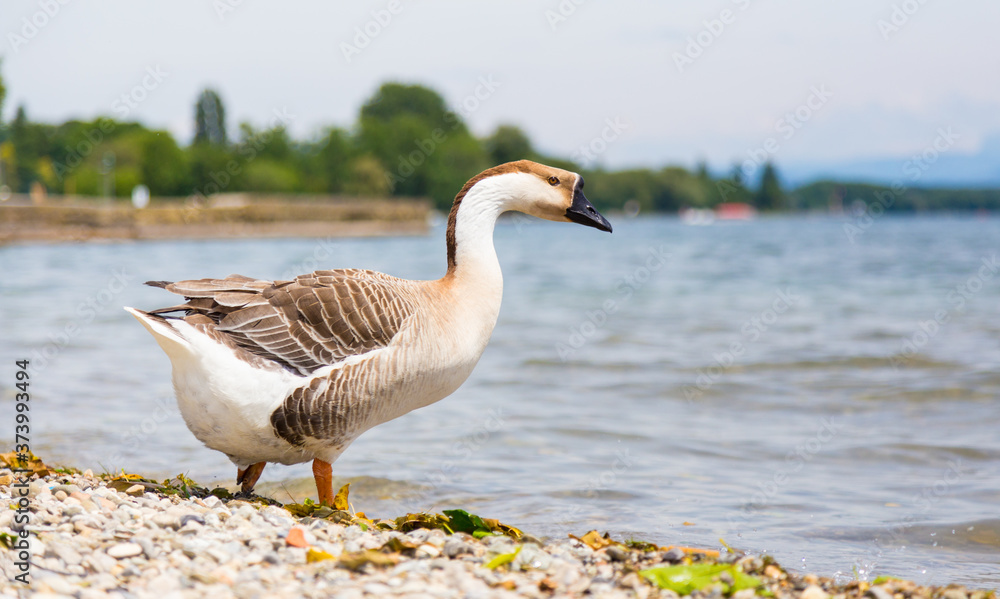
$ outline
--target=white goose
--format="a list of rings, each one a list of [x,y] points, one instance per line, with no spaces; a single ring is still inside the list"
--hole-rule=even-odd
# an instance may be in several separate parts
[[[238,469],[237,482],[250,494],[267,461],[293,465],[311,460],[320,503],[333,504],[332,464],[363,431],[449,396],[466,380],[484,351],[498,317],[502,293],[502,276],[492,240],[495,222],[502,212],[517,211],[552,221],[571,221],[609,232],[613,229],[584,196],[581,175],[524,160],[491,168],[470,179],[456,196],[447,227],[447,274],[433,282],[404,280],[368,270],[328,270],[299,276],[293,281],[263,281],[232,274],[229,278],[148,283],[185,297],[184,304],[147,312],[125,308],[144,325],[172,361],[174,385],[181,413],[193,434],[208,447],[225,453]]]

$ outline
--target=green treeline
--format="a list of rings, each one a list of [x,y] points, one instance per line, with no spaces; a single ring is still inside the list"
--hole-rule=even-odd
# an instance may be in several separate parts
[[[602,209],[620,209],[628,202],[641,211],[675,211],[684,207],[710,208],[722,202],[748,202],[763,211],[790,209],[824,209],[838,203],[846,206],[858,199],[870,204],[878,191],[892,193],[893,201],[884,206],[891,210],[1000,208],[1000,193],[907,189],[897,192],[872,186],[817,183],[785,193],[774,165],[765,164],[757,185],[747,186],[737,167],[728,178],[714,178],[704,166],[691,170],[674,166],[616,171],[589,169],[565,159],[541,154],[521,129],[503,124],[485,138],[477,138],[437,92],[419,85],[385,83],[364,104],[351,128],[328,127],[307,140],[292,139],[287,131],[292,117],[277,109],[263,128],[242,122],[233,136],[226,125],[225,106],[216,92],[206,89],[196,98],[192,111],[196,133],[191,144],[183,147],[166,131],[150,129],[139,123],[103,117],[90,121],[71,120],[57,125],[30,121],[26,108],[20,105],[12,122],[0,123],[0,183],[22,194],[42,186],[48,193],[93,196],[128,196],[136,185],[145,184],[153,196],[184,198],[239,191],[342,194],[372,197],[403,196],[432,198],[437,207],[446,210],[466,179],[495,164],[526,158],[583,173],[589,197]],[[0,78],[0,109],[6,91]],[[127,106],[115,105],[116,112],[128,114]]]

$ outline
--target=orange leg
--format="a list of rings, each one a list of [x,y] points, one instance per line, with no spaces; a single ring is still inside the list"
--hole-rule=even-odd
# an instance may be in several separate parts
[[[251,465],[247,468],[243,470],[238,469],[237,482],[241,484],[241,489],[242,493],[250,495],[255,485],[265,468],[266,462],[260,462]]]
[[[319,502],[322,505],[333,506],[334,498],[332,483],[332,464],[318,459],[314,459],[312,468],[315,481],[317,487]]]

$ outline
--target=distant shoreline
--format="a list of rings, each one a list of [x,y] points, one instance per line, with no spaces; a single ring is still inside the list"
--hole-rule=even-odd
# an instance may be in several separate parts
[[[253,196],[240,194],[213,198],[207,206],[176,200],[155,200],[150,207],[140,209],[120,202],[63,198],[34,202],[22,197],[0,206],[0,244],[155,240],[261,238],[295,238],[360,237],[426,234],[429,230],[428,218],[431,204],[423,200],[397,200],[329,197]]]

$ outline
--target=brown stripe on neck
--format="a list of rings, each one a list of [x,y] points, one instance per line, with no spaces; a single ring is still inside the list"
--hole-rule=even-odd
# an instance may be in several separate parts
[[[483,171],[468,181],[457,194],[449,215],[446,237],[447,249],[448,274],[452,274],[456,267],[456,228],[458,211],[461,203],[473,186],[485,178],[508,173],[519,172],[530,172],[540,166],[530,160],[520,160],[499,165]]]

